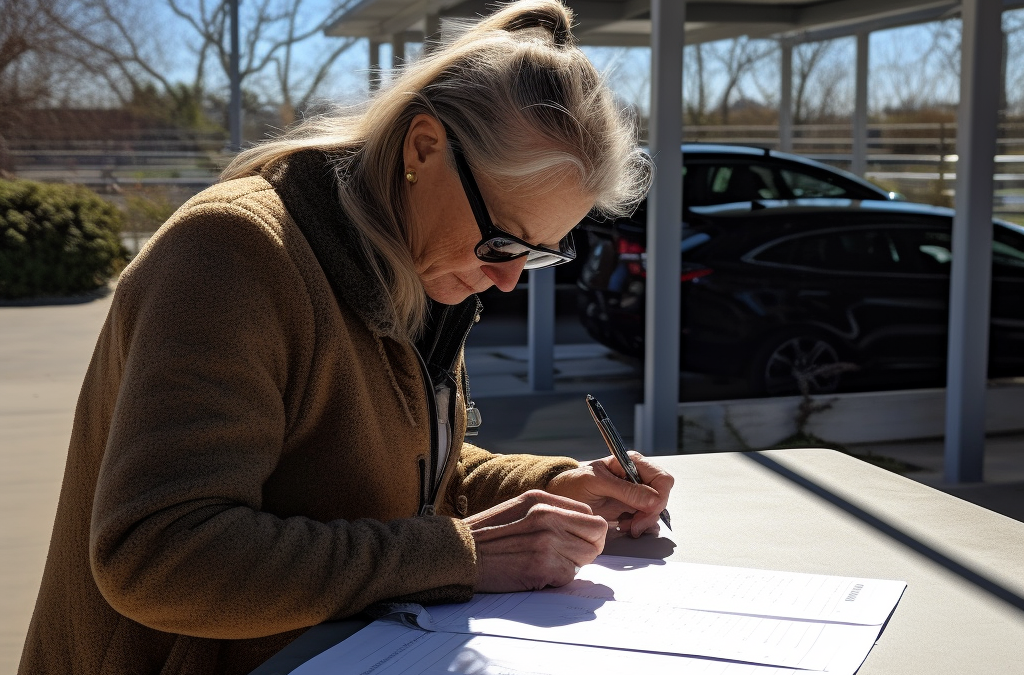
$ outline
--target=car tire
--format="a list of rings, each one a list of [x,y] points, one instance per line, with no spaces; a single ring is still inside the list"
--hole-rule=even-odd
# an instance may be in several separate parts
[[[812,330],[808,329],[771,335],[759,344],[749,367],[749,382],[755,394],[768,396],[795,395],[800,393],[800,378],[808,378],[808,394],[826,394],[836,392],[840,387],[842,378],[841,351],[835,344],[835,340]]]

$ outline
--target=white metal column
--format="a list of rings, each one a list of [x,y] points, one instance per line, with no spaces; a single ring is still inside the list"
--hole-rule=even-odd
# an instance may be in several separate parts
[[[641,431],[641,449],[648,454],[675,454],[678,450],[678,418],[680,355],[680,251],[682,208],[682,63],[684,42],[685,0],[651,0],[652,33],[651,37],[652,77],[649,134],[650,149],[656,168],[653,186],[648,197],[644,394]]]
[[[368,44],[369,52],[369,59],[368,64],[369,68],[368,77],[369,91],[375,91],[379,86],[381,81],[380,64],[380,53],[381,41],[370,39]]]
[[[945,479],[949,483],[980,481],[983,475],[992,246],[992,209],[994,160],[996,145],[997,109],[1000,94],[1001,30],[1002,1],[998,0],[964,0],[962,7],[963,32],[962,39],[960,100],[958,116],[957,149],[958,156],[952,246],[953,252],[950,293],[948,371],[946,396]]]
[[[433,50],[434,46],[441,39],[441,23],[439,14],[435,13],[427,13],[424,18],[424,52],[428,53]]]
[[[784,38],[780,43],[780,89],[779,112],[779,149],[788,152],[793,151],[792,84],[792,64],[793,42]]]
[[[866,32],[857,33],[856,40],[855,103],[853,119],[851,172],[859,176],[863,176],[867,168],[867,142],[869,43],[870,33]]]
[[[405,50],[406,44],[404,32],[392,36],[392,41],[391,70],[396,70],[405,63],[406,59]]]
[[[242,140],[241,78],[239,72],[240,53],[239,22],[239,0],[233,0],[229,3],[230,19],[230,53],[229,60],[230,82],[229,120],[230,134],[230,150],[235,153],[241,150]]]
[[[528,381],[532,391],[549,391],[554,389],[555,298],[555,268],[529,270],[528,305]]]

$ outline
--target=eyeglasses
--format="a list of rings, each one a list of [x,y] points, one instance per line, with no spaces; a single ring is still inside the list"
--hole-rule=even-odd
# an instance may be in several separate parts
[[[457,171],[481,233],[482,238],[475,248],[475,254],[481,261],[491,263],[503,263],[527,256],[525,269],[537,269],[565,263],[575,259],[576,254],[571,235],[567,234],[558,244],[558,250],[530,244],[494,225],[490,217],[475,179],[457,141],[449,130],[447,133],[454,157]]]

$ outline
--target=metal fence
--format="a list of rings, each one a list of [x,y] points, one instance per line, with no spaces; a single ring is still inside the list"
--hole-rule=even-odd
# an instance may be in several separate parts
[[[169,190],[175,200],[184,199],[212,183],[231,157],[221,136],[192,135],[140,140],[67,141],[59,142],[20,140],[8,142],[7,153],[17,175],[36,180],[81,183],[113,195],[133,188]],[[948,206],[953,204],[956,173],[956,122],[869,124],[868,128],[866,177],[889,190],[900,192],[910,200]],[[1024,122],[1006,122],[999,125],[995,171],[994,210],[1000,215],[1024,223]],[[793,152],[848,170],[852,160],[852,126],[848,124],[809,124],[793,126]],[[778,128],[773,125],[696,125],[683,128],[686,141],[734,143],[779,148]]]

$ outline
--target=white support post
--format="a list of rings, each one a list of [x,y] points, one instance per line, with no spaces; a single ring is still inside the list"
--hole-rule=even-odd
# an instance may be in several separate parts
[[[391,68],[393,72],[405,63],[405,47],[406,43],[404,34],[399,33],[392,36],[392,43]]]
[[[379,40],[369,39],[369,64],[368,80],[369,90],[372,92],[378,89],[381,83],[380,60],[380,51],[381,43]]]
[[[678,452],[678,415],[680,360],[680,252],[682,209],[682,91],[685,0],[651,0],[652,33],[651,37],[652,77],[649,134],[650,151],[656,167],[653,185],[648,199],[644,390],[640,447],[647,454],[674,454]]]
[[[780,81],[779,122],[779,149],[786,152],[792,152],[793,148],[792,85],[792,63],[793,41],[784,38],[780,43]]]
[[[951,268],[944,478],[949,483],[982,481],[983,473],[993,225],[992,220],[993,177],[1000,81],[1002,1],[997,0],[964,0],[962,7],[962,39],[960,101],[958,115],[955,208],[952,241],[953,256]]]
[[[423,53],[428,54],[432,52],[440,40],[441,36],[441,24],[439,14],[435,13],[429,13],[425,15],[424,42]]]
[[[239,72],[240,55],[239,20],[239,0],[231,0],[229,9],[230,13],[230,53],[229,60],[230,82],[229,120],[230,134],[230,148],[232,152],[240,152],[242,140],[241,78]]]
[[[870,33],[866,32],[857,33],[855,85],[855,103],[853,120],[851,172],[859,176],[863,177],[867,169],[867,148],[868,94],[869,54],[869,43]]]
[[[528,305],[528,381],[532,391],[549,391],[554,389],[555,298],[555,268],[529,270]]]

